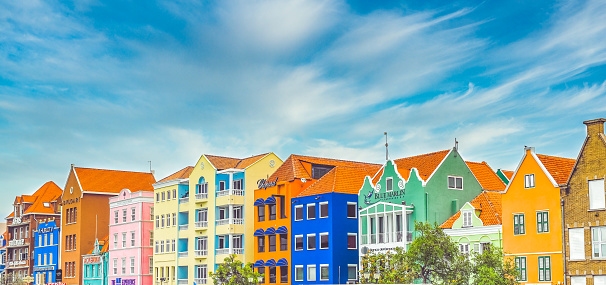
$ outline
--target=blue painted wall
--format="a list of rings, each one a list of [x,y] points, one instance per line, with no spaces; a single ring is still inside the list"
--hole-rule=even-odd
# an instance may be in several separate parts
[[[6,266],[6,248],[7,242],[5,238],[4,240],[4,235],[0,234],[0,256],[1,260],[0,265],[0,274],[4,274],[4,273]]]
[[[37,278],[39,273],[46,274],[46,282],[55,282],[55,272],[58,267],[59,251],[59,246],[60,232],[54,220],[46,223],[40,223],[35,233],[34,265],[34,272],[33,276]],[[44,256],[47,255],[47,264],[44,264]],[[52,263],[49,263],[50,254],[52,254]],[[50,267],[52,270],[42,270]],[[47,228],[49,233],[40,233],[46,231]],[[48,239],[49,244],[45,244]],[[49,272],[50,274],[50,280],[49,277]]]
[[[352,250],[347,248],[347,233],[357,233],[358,228],[357,219],[347,218],[347,202],[357,202],[358,198],[357,194],[328,193],[312,196],[292,198],[291,209],[291,220],[292,224],[290,236],[292,248],[291,265],[290,263],[292,284],[344,284],[348,281],[347,276],[347,270],[348,264],[358,264],[358,249]],[[329,249],[320,249],[320,233],[329,232]],[[307,234],[316,233],[316,250],[307,250]],[[316,281],[307,281],[307,265],[316,264]],[[329,264],[329,280],[320,280],[320,264]],[[328,201],[328,218],[319,218],[320,203]],[[307,221],[307,204],[315,203],[315,219]],[[295,209],[296,205],[303,205],[304,212],[302,221],[295,221]],[[296,235],[303,235],[303,250],[297,252],[295,239]],[[296,281],[296,265],[303,265],[303,281]]]

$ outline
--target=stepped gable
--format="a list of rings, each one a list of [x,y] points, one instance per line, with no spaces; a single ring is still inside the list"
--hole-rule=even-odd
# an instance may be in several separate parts
[[[483,190],[500,191],[505,190],[506,186],[503,182],[490,167],[485,161],[481,162],[481,163],[466,161],[466,163],[478,181],[481,185]]]
[[[298,155],[292,154],[268,179],[268,181],[273,181],[277,179],[280,181],[291,181],[302,178],[307,179],[311,179],[311,170],[306,169],[303,164],[304,163],[316,164],[332,166],[343,166],[353,168],[360,168],[370,173],[375,173],[380,169],[381,165],[377,164],[352,161],[317,157]]]
[[[451,150],[443,150],[441,151],[424,154],[408,157],[397,159],[393,161],[396,165],[399,173],[407,182],[409,180],[410,172],[412,168],[416,168],[421,178],[426,181],[429,177],[436,169],[444,159]],[[383,168],[373,177],[373,184],[376,184],[380,178],[383,172]]]
[[[342,166],[337,166],[315,182],[305,190],[298,195],[297,197],[309,196],[335,192],[333,193],[355,194],[357,195],[364,182],[364,177],[375,174],[367,169]]]
[[[157,182],[163,182],[172,180],[177,179],[185,179],[189,178],[190,175],[194,168],[193,166],[188,166],[164,178]]]
[[[156,181],[153,174],[145,172],[137,172],[101,169],[89,168],[73,167],[83,191],[113,193],[118,193],[124,189],[128,189],[133,192],[140,191],[153,191],[153,185]]]
[[[502,205],[501,201],[502,197],[500,192],[490,191],[484,191],[471,201],[469,202],[476,210],[480,210],[480,214],[479,217],[483,224],[483,226],[500,225],[502,224]],[[460,209],[456,214],[452,216],[441,225],[440,224],[440,228],[447,229],[452,228],[453,224],[461,215]]]
[[[573,169],[575,163],[575,159],[564,158],[560,157],[538,154],[536,155],[552,177],[553,177],[557,184],[566,184],[569,177]]]

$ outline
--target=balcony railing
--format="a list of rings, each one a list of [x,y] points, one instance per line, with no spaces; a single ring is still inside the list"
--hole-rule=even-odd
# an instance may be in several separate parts
[[[217,255],[228,254],[244,254],[244,249],[240,248],[225,248],[221,249],[217,249],[216,252]]]
[[[206,193],[198,193],[200,194],[195,194],[196,201],[197,200],[201,200],[208,199],[208,194]]]
[[[202,249],[204,250],[195,250],[195,256],[207,256],[208,254],[208,250],[206,249]]]
[[[379,244],[397,242],[404,242],[404,233],[408,242],[412,241],[412,232],[404,232],[400,231],[398,232],[381,233],[362,235],[361,238],[361,244]]]
[[[188,230],[188,224],[183,224],[185,225],[179,225],[179,229],[180,231],[184,231]]]
[[[179,201],[179,203],[188,203],[189,201],[189,197],[183,197],[185,198],[180,198]]]
[[[199,222],[195,222],[195,226],[197,229],[202,228],[207,228],[208,226],[208,222],[206,221],[197,221]]]
[[[188,285],[188,279],[178,279],[178,285]]]
[[[239,218],[228,218],[230,219],[225,219],[217,220],[216,223],[217,226],[224,225],[233,224],[238,225],[242,225],[243,223],[243,219]]]
[[[207,284],[207,278],[196,278],[195,277],[194,282],[197,284]]]
[[[180,252],[178,253],[178,257],[182,258],[183,257],[188,257],[188,252],[186,251],[182,252]]]
[[[244,196],[244,190],[240,189],[226,189],[228,190],[217,191],[216,193],[217,197],[227,196],[232,195],[240,196]]]

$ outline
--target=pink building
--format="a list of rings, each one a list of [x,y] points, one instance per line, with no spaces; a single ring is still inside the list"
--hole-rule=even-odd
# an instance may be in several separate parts
[[[109,244],[110,242],[108,269],[108,285],[142,285],[153,284],[153,272],[151,268],[153,264],[152,258],[153,254],[153,250],[151,238],[153,238],[153,223],[151,217],[153,214],[153,192],[149,191],[144,191],[132,192],[127,189],[123,189],[118,196],[109,198],[110,215],[109,234]]]

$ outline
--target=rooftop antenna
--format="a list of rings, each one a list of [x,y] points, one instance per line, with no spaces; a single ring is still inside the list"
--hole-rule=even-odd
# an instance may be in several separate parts
[[[456,138],[455,139],[455,150],[459,151],[458,150],[458,142]]]
[[[385,138],[386,155],[386,161],[389,160],[388,155],[388,143],[387,132],[384,132]]]
[[[152,161],[148,161],[149,163],[150,174],[151,172],[152,174]]]

